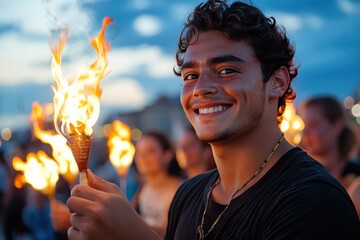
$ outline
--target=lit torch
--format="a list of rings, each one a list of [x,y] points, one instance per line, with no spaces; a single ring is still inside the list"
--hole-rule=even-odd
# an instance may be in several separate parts
[[[112,122],[111,129],[108,134],[109,157],[112,164],[121,178],[121,186],[125,191],[126,183],[126,176],[129,168],[133,160],[133,157],[135,153],[135,148],[131,141],[131,129],[125,124],[118,120]]]
[[[114,21],[110,18],[105,16],[101,31],[95,38],[91,39],[91,43],[97,54],[96,60],[91,64],[87,70],[82,71],[76,79],[70,84],[63,76],[61,68],[61,58],[63,50],[69,35],[68,28],[61,32],[59,41],[56,46],[51,43],[52,53],[52,74],[57,86],[51,86],[55,94],[53,99],[54,105],[54,122],[56,130],[66,138],[71,149],[79,169],[80,184],[88,185],[86,170],[91,148],[93,127],[99,117],[100,109],[100,98],[101,94],[100,83],[104,76],[108,62],[106,52],[110,50],[110,45],[105,39],[105,32],[107,25]]]
[[[287,139],[288,140],[292,143],[296,145],[300,144],[302,130],[304,129],[304,123],[300,116],[296,115],[296,110],[292,103],[287,103],[284,114],[283,115],[283,120],[280,125],[281,130],[284,134]]]
[[[25,161],[16,156],[13,158],[12,162],[13,168],[21,173],[16,176],[14,183],[16,187],[20,188],[23,184],[28,183],[36,190],[41,192],[46,195],[51,199],[54,197],[56,184],[59,178],[58,171],[58,165],[54,160],[47,156],[45,152],[39,151],[37,154],[33,153],[28,154]]]
[[[74,184],[75,180],[78,175],[78,169],[74,158],[70,148],[67,144],[67,140],[61,135],[49,130],[43,130],[41,125],[44,121],[44,118],[48,115],[53,114],[53,110],[48,110],[51,108],[49,104],[44,107],[41,106],[38,102],[34,102],[32,106],[32,111],[30,119],[33,123],[34,135],[43,142],[51,145],[52,149],[52,156],[58,164],[59,168],[59,172],[70,185]]]

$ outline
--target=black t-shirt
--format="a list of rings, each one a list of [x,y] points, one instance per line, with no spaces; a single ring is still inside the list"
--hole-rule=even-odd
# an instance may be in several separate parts
[[[277,163],[256,183],[242,194],[231,201],[230,205],[223,215],[213,231],[205,239],[239,239],[243,240],[250,239],[255,240],[268,239],[284,240],[325,239],[360,239],[360,223],[353,203],[344,188],[316,161],[299,148],[294,148],[281,157]],[[168,228],[164,239],[173,240],[186,240],[199,239],[197,229],[200,224],[207,198],[207,194],[211,186],[218,177],[218,170],[213,170],[188,180],[180,187],[170,207]],[[207,211],[216,212],[212,219],[223,210],[225,206],[223,206],[212,201]],[[205,226],[206,233],[212,222]]]

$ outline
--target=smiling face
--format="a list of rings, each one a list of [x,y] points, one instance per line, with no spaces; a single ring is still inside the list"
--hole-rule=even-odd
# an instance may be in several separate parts
[[[161,145],[156,138],[149,136],[145,136],[140,139],[136,145],[135,163],[140,173],[144,175],[154,175],[160,172],[166,172],[167,165],[169,161],[169,155],[163,150]]]
[[[228,38],[223,32],[217,31],[209,31],[199,33],[199,37],[195,44],[190,45],[187,50],[184,57],[184,63],[181,69],[181,74],[183,81],[183,87],[181,95],[181,102],[185,113],[196,130],[197,134],[202,141],[215,142],[231,139],[235,137],[249,132],[258,126],[262,117],[264,111],[265,97],[265,88],[260,63],[255,56],[251,47],[246,41],[234,41]]]

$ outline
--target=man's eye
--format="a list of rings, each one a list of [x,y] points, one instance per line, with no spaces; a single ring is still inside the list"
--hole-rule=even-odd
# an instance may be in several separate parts
[[[226,74],[236,73],[240,72],[232,68],[224,68],[220,70],[219,73],[220,74]]]
[[[197,74],[189,73],[190,74],[185,74],[183,78],[184,81],[188,80],[192,80],[197,79],[198,75]]]

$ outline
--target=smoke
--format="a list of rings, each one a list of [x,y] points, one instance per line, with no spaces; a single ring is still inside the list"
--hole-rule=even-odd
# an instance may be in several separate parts
[[[76,75],[76,71],[83,67],[88,66],[95,58],[95,54],[91,47],[89,40],[94,36],[90,36],[90,32],[93,32],[92,26],[94,25],[94,16],[90,8],[86,7],[89,1],[81,0],[42,0],[46,15],[47,26],[49,30],[49,34],[50,42],[57,43],[61,32],[68,28],[70,33],[68,40],[63,53],[62,64],[64,74],[71,79]]]

